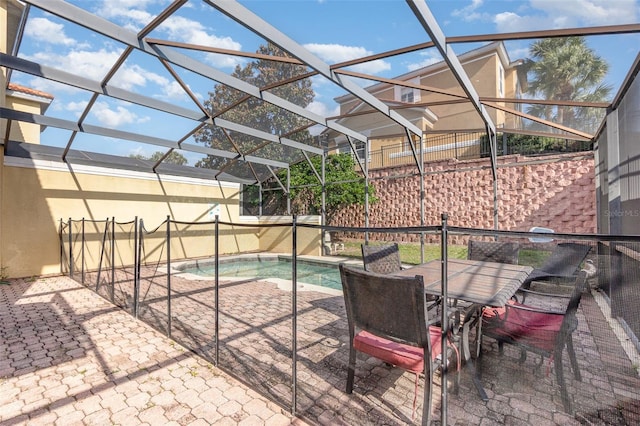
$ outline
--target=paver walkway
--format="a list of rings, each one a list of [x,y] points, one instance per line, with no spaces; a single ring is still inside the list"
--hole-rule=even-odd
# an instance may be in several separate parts
[[[142,270],[139,321],[129,314],[134,275],[119,271],[115,286],[96,285],[97,277],[87,277],[87,288],[67,277],[12,281],[10,285],[0,285],[0,424],[57,425],[217,424],[266,425],[304,424],[302,420],[290,416],[286,408],[292,398],[291,292],[275,283],[250,280],[220,283],[219,356],[222,370],[205,361],[215,359],[215,293],[212,281],[194,281],[178,276],[171,276],[171,304],[167,298],[169,283],[159,270]],[[468,375],[464,374],[459,395],[449,394],[448,424],[473,425],[640,425],[640,379],[590,293],[586,294],[579,310],[579,326],[574,336],[583,381],[573,381],[571,371],[564,372],[578,411],[572,416],[563,412],[548,360],[539,369],[537,357],[528,357],[524,365],[519,362],[519,351],[509,347],[501,357],[494,342],[483,343],[482,380],[490,400],[481,402]],[[348,337],[342,295],[304,289],[297,295],[297,415],[313,425],[402,425],[411,423],[415,376],[370,359],[359,358],[353,395],[344,393],[348,355]],[[436,377],[433,413],[437,425],[440,414],[440,378]],[[122,305],[125,310],[107,301],[89,288]],[[178,345],[159,330],[170,330]],[[418,414],[422,398],[418,398]]]
[[[305,423],[292,417],[278,405],[269,401],[145,324],[66,276],[29,281],[13,279],[9,285],[0,285],[0,424],[5,425],[154,425],[284,425]]]

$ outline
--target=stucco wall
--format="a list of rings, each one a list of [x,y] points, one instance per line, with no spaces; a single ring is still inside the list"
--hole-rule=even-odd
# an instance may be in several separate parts
[[[85,218],[86,247],[84,260],[86,269],[94,269],[100,261],[100,249],[107,219],[115,218],[118,223],[132,221],[137,217],[143,219],[146,231],[151,231],[158,227],[169,217],[173,220],[184,222],[209,222],[214,220],[213,207],[219,203],[219,221],[256,225],[263,221],[239,217],[239,184],[162,176],[148,173],[122,171],[80,166],[73,167],[60,163],[34,161],[6,156],[2,173],[2,221],[0,226],[2,261],[9,276],[18,277],[60,273],[60,219],[66,222],[72,217],[73,258],[76,264],[80,264],[82,241],[79,236],[82,225],[81,219]],[[291,252],[290,227],[277,228],[268,233],[255,226],[233,227],[221,226],[220,253],[232,253],[268,250]],[[194,225],[171,224],[171,259],[177,259],[213,255],[213,224]],[[115,226],[117,241],[114,264],[133,264],[133,224]],[[149,262],[166,261],[166,251],[163,247],[166,235],[166,226],[161,226],[155,233],[144,236],[144,261]],[[300,235],[312,241],[298,247],[300,254],[320,254],[320,231],[315,228],[310,235]],[[68,240],[63,254],[68,257]]]
[[[498,193],[500,230],[528,231],[532,226],[548,227],[562,233],[596,233],[596,207],[594,162],[592,153],[547,156],[536,159],[519,156],[508,156],[499,158],[498,177]],[[445,160],[428,164],[425,170],[425,226],[439,225],[441,213],[447,212],[449,216],[449,226],[454,226],[493,229],[493,183],[489,159],[465,161]],[[390,176],[413,172],[415,168],[374,170],[370,175],[380,201],[370,207],[370,227],[383,227],[420,226],[420,188],[418,176],[398,179],[375,179],[384,176]],[[331,226],[364,226],[363,207],[353,206],[337,214]]]

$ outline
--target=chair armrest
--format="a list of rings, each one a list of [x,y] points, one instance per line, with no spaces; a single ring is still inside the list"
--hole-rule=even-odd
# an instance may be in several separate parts
[[[505,307],[505,312],[507,312],[511,309],[515,309],[525,311],[542,313],[547,314],[561,315],[565,315],[565,311],[550,309],[545,309],[531,306],[527,305],[517,304],[506,304]]]
[[[531,295],[535,296],[546,297],[556,299],[570,299],[571,296],[566,294],[549,293],[532,290],[529,289],[519,288],[514,296],[515,300],[519,302],[517,294],[519,293],[522,295],[522,299],[521,303],[524,303],[527,295]]]

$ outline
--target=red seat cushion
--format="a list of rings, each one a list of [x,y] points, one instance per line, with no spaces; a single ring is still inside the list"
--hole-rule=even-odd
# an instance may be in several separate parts
[[[565,316],[554,314],[517,309],[510,309],[509,306],[500,308],[488,308],[484,310],[483,315],[484,324],[487,331],[496,336],[503,337],[505,340],[523,343],[539,348],[548,352],[552,352],[555,346],[555,342]],[[522,306],[526,306],[510,300],[511,305]]]
[[[359,351],[368,354],[388,363],[410,371],[418,373],[423,371],[423,349],[409,345],[395,342],[375,335],[366,331],[360,331],[354,338],[354,348]],[[432,350],[432,359],[441,353],[441,329],[438,327],[429,327]]]

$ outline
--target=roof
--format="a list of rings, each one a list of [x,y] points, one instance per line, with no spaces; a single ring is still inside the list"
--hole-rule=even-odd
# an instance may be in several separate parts
[[[400,86],[419,70],[382,80],[373,69],[377,61],[426,53],[440,62],[422,69],[447,68],[454,74],[462,94],[456,101],[470,103],[492,135],[497,131],[487,111],[493,108],[522,119],[513,122],[537,123],[536,133],[569,134],[591,139],[593,133],[523,114],[521,106],[538,102],[558,106],[565,102],[551,99],[512,99],[500,104],[490,99],[481,99],[462,67],[466,57],[497,48],[506,67],[511,63],[504,43],[579,35],[592,37],[640,34],[640,24],[635,23],[496,34],[445,35],[446,20],[437,20],[429,8],[432,2],[410,1],[393,8],[402,11],[404,45],[388,50],[371,47],[355,58],[338,62],[324,61],[311,44],[297,42],[306,26],[316,25],[322,18],[309,14],[300,21],[281,19],[282,14],[268,15],[266,9],[276,9],[281,3],[244,2],[209,0],[196,4],[182,0],[165,3],[139,3],[146,11],[117,10],[111,1],[103,3],[50,0],[25,0],[24,15],[9,14],[11,38],[16,40],[17,51],[0,53],[0,60],[9,73],[10,91],[29,86],[27,94],[55,100],[59,105],[38,116],[2,107],[2,119],[17,120],[47,127],[39,143],[60,148],[61,159],[68,159],[71,151],[88,153],[91,161],[108,154],[128,167],[133,167],[126,153],[139,148],[166,153],[177,151],[190,159],[184,173],[201,173],[197,168],[213,167],[213,178],[257,182],[271,178],[276,170],[325,151],[315,136],[329,130],[353,141],[367,142],[369,132],[362,128],[351,128],[307,98],[299,99],[288,88],[329,86],[337,93],[333,100],[352,95],[375,111],[377,119],[420,139],[423,131],[414,122],[417,109],[380,101],[366,89],[383,83]],[[64,54],[51,61],[49,51],[23,53],[26,39],[36,36],[44,19],[60,33],[58,48],[76,43],[78,54],[88,54],[83,45],[93,43],[98,49],[84,67],[65,66]],[[323,31],[322,35],[334,39],[334,46],[350,45],[348,38],[362,27],[381,21],[389,11],[381,5],[374,5],[351,22],[349,31]],[[229,72],[222,62],[245,66],[250,63],[277,64],[282,69],[292,71],[262,82],[255,78],[256,73]],[[274,45],[279,51],[258,54],[234,42],[237,33],[259,46]],[[610,102],[572,105],[595,110],[603,116]],[[342,2],[327,2],[324,8],[334,10],[334,19],[341,15]],[[216,33],[209,25],[235,24],[228,34]],[[83,94],[81,101],[61,103],[70,92]],[[212,104],[208,92],[226,96],[224,104]],[[73,28],[84,35],[83,39],[71,40],[65,30]],[[171,32],[189,17],[188,33]],[[312,8],[311,4],[290,2],[287,9]],[[175,101],[167,94],[180,92],[182,101]],[[209,130],[215,139],[202,140]],[[253,114],[265,114],[249,121]],[[369,14],[378,12],[377,21]],[[164,165],[153,168],[158,173]],[[328,14],[326,22],[334,22]]]
[[[8,83],[7,90],[11,91],[18,92],[33,96],[47,99],[51,100],[55,99],[53,95],[42,91],[30,88],[14,83]]]

